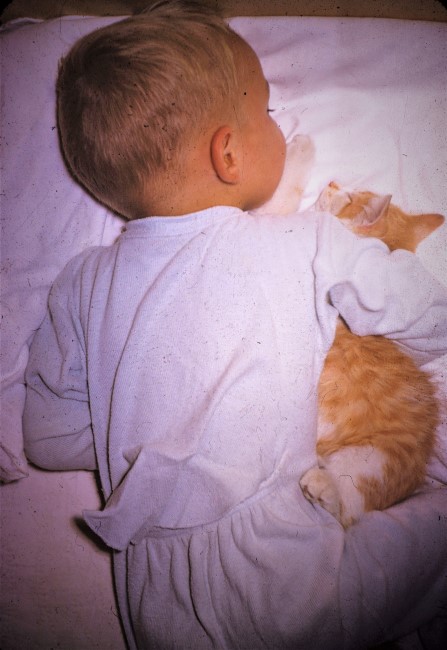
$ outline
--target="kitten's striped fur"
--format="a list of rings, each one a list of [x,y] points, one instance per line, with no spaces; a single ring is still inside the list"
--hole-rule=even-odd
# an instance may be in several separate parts
[[[317,450],[320,465],[308,471],[300,481],[304,493],[310,501],[319,503],[333,514],[347,528],[366,511],[385,508],[407,497],[421,485],[425,476],[427,461],[433,449],[439,412],[435,386],[430,376],[422,370],[390,340],[380,336],[360,337],[352,334],[340,318],[337,328],[335,340],[326,360],[319,386],[319,420]],[[432,214],[411,216],[390,203],[390,197],[379,197],[369,192],[346,193],[333,182],[322,192],[317,208],[336,214],[350,229],[361,235],[379,237],[392,249],[401,248],[414,251],[418,243],[444,222],[444,217]]]

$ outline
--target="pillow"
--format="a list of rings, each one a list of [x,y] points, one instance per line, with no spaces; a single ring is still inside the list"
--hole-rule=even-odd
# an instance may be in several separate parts
[[[447,216],[447,186],[445,176],[447,137],[447,71],[444,59],[447,24],[375,19],[289,18],[235,18],[230,23],[257,50],[271,86],[271,109],[289,141],[298,133],[310,133],[316,148],[315,165],[302,199],[303,208],[313,204],[323,187],[330,181],[393,196],[393,201],[409,212],[440,212]],[[80,36],[118,18],[67,17],[43,22],[26,20],[6,24],[1,33],[3,111],[0,119],[3,136],[2,160],[3,166],[1,263],[2,275],[1,408],[0,479],[7,482],[27,475],[27,463],[23,454],[21,419],[25,394],[24,377],[29,345],[44,316],[49,289],[56,275],[71,257],[88,246],[111,243],[119,233],[124,221],[93,200],[67,173],[59,148],[55,111],[55,84],[58,60]],[[447,282],[447,229],[446,225],[422,243],[417,251],[426,265],[442,282]],[[447,370],[445,360],[435,363],[442,391],[446,387]],[[444,447],[440,469],[432,472],[437,476],[443,475],[447,452]]]

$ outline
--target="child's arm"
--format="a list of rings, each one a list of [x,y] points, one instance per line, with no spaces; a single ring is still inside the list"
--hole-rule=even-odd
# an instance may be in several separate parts
[[[320,228],[319,248],[321,255],[317,254],[315,265],[317,284],[317,309],[324,322],[327,297],[354,333],[361,335],[383,335],[401,344],[421,364],[447,353],[447,289],[432,276],[414,254],[399,249],[391,253],[386,245],[374,239],[360,238],[348,231],[335,218],[323,216]]]
[[[29,460],[42,468],[64,470],[82,469],[93,470],[97,468],[93,439],[89,406],[83,333],[74,311],[69,308],[72,297],[60,288],[60,284],[57,280],[49,296],[49,310],[32,343],[26,375],[27,392],[23,422],[26,454]],[[70,275],[65,269],[64,276]]]

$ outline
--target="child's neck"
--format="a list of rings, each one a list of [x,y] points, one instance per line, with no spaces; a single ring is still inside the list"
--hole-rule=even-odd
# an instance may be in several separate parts
[[[167,175],[163,178],[157,179],[157,191],[148,191],[149,200],[144,203],[144,214],[139,216],[160,216],[167,217],[178,216],[198,212],[216,206],[232,206],[245,209],[245,201],[240,187],[224,183],[217,177],[212,168],[201,167],[197,166],[192,174],[179,174],[173,179]]]

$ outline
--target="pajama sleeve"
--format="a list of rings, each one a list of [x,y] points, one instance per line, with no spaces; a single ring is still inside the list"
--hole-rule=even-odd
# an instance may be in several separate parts
[[[30,461],[45,469],[70,470],[79,469],[96,470],[96,462],[88,397],[85,351],[82,329],[76,311],[72,308],[75,279],[72,269],[73,265],[69,265],[53,286],[50,294],[48,312],[32,343],[26,374],[27,391],[23,422],[26,455]]]
[[[317,280],[317,312],[324,331],[328,300],[332,304],[353,332],[359,335],[382,335],[394,340],[419,363],[423,364],[447,353],[447,289],[430,274],[414,254],[403,250],[389,251],[388,247],[377,239],[358,237],[350,232],[334,218],[325,216],[320,224],[319,251],[316,257],[314,268]]]

